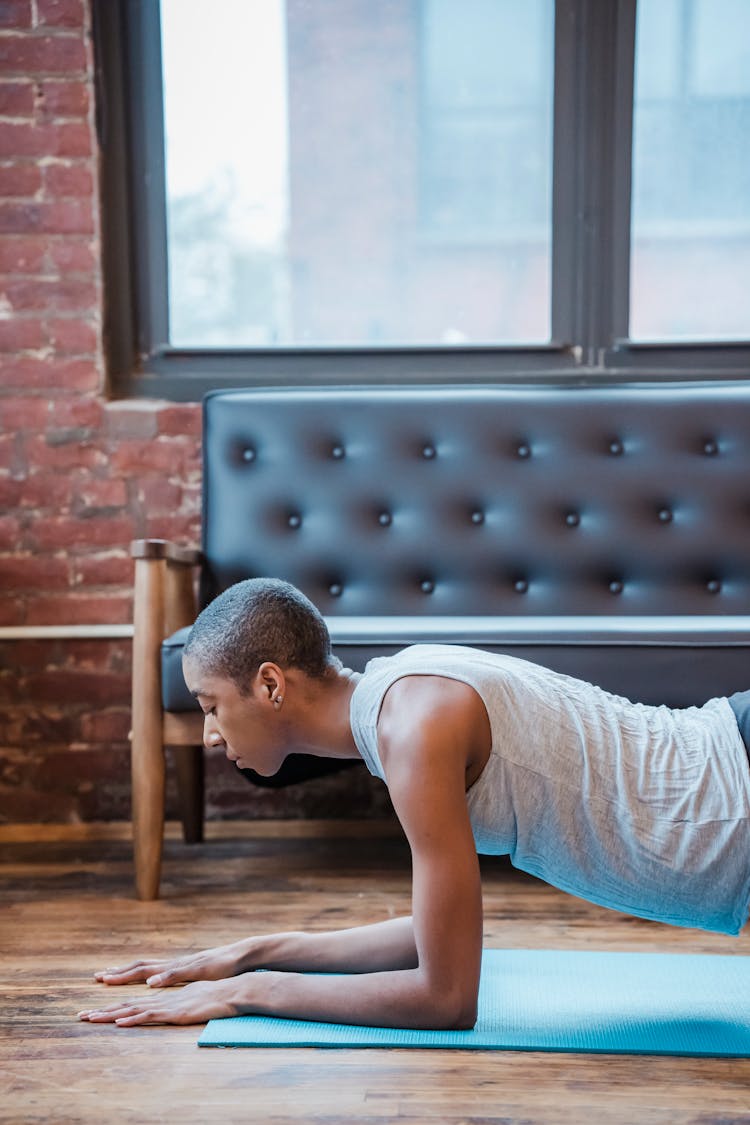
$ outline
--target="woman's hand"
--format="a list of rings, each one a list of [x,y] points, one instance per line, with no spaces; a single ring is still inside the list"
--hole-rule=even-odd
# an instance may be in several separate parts
[[[161,987],[189,982],[219,980],[237,975],[252,966],[245,964],[249,944],[246,940],[171,959],[148,959],[138,960],[121,967],[108,968],[95,973],[95,979],[108,985],[118,985],[145,982],[151,987]]]
[[[173,1024],[186,1025],[205,1022],[213,1018],[221,1018],[237,1015],[239,1010],[237,1001],[238,989],[237,982],[230,980],[217,981],[199,981],[173,992],[156,994],[132,1001],[123,1001],[103,1008],[86,1010],[78,1013],[78,1019],[93,1023],[113,1023],[123,1027],[150,1024]]]

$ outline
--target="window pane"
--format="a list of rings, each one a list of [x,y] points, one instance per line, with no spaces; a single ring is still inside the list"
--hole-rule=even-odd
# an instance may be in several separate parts
[[[213,0],[209,22],[203,0],[162,0],[167,187],[170,337],[173,345],[222,347],[430,345],[548,342],[550,333],[551,178],[554,0]]]
[[[750,334],[750,30],[750,0],[639,0],[637,11],[636,84],[634,127],[630,337],[637,340],[680,340],[748,338]]]

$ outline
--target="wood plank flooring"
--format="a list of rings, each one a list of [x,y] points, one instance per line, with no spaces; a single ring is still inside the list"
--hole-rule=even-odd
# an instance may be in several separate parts
[[[203,948],[252,932],[291,928],[334,928],[409,912],[409,854],[391,824],[312,822],[236,824],[209,824],[207,844],[185,847],[171,825],[166,848],[162,899],[141,904],[132,897],[129,831],[124,825],[0,827],[0,1123],[201,1123],[267,1122],[273,1125],[372,1125],[391,1122],[463,1125],[558,1123],[562,1125],[750,1125],[750,1061],[531,1053],[397,1050],[198,1050],[198,1028],[120,1029],[77,1022],[75,1012],[100,1001],[103,988],[92,980],[93,970],[143,954]],[[750,954],[750,933],[737,939],[661,927],[589,906],[511,870],[502,860],[483,861],[487,945],[511,947],[585,948]]]

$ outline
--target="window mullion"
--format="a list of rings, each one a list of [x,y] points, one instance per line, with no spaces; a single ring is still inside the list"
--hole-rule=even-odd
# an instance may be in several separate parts
[[[158,0],[142,0],[134,5],[129,24],[130,35],[127,42],[128,74],[132,112],[130,122],[132,162],[131,167],[131,193],[135,232],[138,240],[134,264],[137,311],[137,347],[141,356],[146,357],[167,347],[169,340],[165,150],[161,48],[160,10]]]
[[[553,327],[559,334],[569,323],[581,363],[590,368],[600,368],[604,353],[627,326],[629,247],[630,176],[635,0],[557,0],[556,94],[555,147],[555,236],[553,278]]]
[[[578,113],[577,78],[581,65],[581,45],[579,31],[581,17],[579,0],[556,0],[555,13],[553,154],[551,301],[551,341],[558,346],[570,347],[580,343],[576,311],[580,301],[580,239],[576,218],[578,210],[577,200],[580,190],[579,162],[577,158],[578,140]]]

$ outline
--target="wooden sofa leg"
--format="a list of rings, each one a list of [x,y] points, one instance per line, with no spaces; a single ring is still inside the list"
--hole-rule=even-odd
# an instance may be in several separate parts
[[[202,746],[173,747],[181,819],[183,828],[183,836],[186,843],[198,843],[203,841],[204,811],[204,751]]]
[[[134,723],[131,754],[132,762],[132,808],[134,857],[136,892],[140,900],[155,900],[159,893],[164,826],[165,774],[164,754],[160,739],[149,738],[138,732],[138,724]]]
[[[158,898],[164,824],[165,776],[160,671],[160,646],[163,635],[165,562],[161,559],[139,559],[135,568],[131,766],[132,772],[132,816],[136,891],[138,898],[148,900]]]

